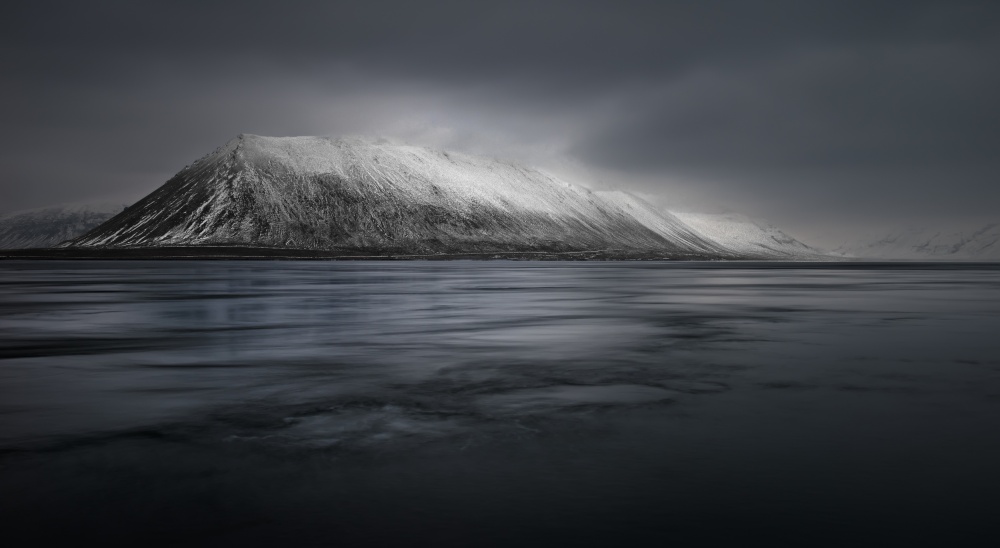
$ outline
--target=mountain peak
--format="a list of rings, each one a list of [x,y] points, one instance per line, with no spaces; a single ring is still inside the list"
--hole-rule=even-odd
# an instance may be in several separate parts
[[[765,254],[733,251],[692,228],[670,213],[658,212],[651,205],[625,192],[594,192],[532,168],[505,161],[357,137],[269,137],[244,133],[184,170],[137,204],[73,242],[71,246],[88,247],[238,246],[307,249],[371,255],[395,254],[596,253],[620,257],[697,258],[762,258]]]

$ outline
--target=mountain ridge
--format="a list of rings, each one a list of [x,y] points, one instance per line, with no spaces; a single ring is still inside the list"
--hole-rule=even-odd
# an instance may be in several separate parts
[[[94,228],[122,211],[126,206],[120,203],[106,202],[86,202],[59,204],[11,212],[0,216],[0,249],[48,248],[76,237]]]
[[[242,134],[182,170],[161,187],[109,221],[70,242],[72,247],[248,246],[405,253],[409,254],[563,252],[607,250],[640,254],[659,253],[665,258],[740,258],[735,254],[698,233],[669,213],[660,213],[638,198],[625,193],[593,192],[534,169],[503,161],[386,142],[371,142],[356,138],[270,137]]]
[[[947,225],[937,226],[908,226],[895,229],[875,238],[863,238],[842,245],[834,249],[834,253],[847,257],[906,260],[1000,261],[1000,222],[986,222],[962,226]]]
[[[718,214],[711,214],[692,212],[673,212],[675,216],[699,233],[735,253],[756,255],[773,259],[794,259],[810,256],[817,258],[830,256],[827,252],[804,243],[767,222],[732,213]]]

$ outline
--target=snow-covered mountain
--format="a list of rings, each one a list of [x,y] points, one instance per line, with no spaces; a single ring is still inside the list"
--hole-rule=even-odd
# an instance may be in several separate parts
[[[871,259],[940,260],[973,261],[1000,261],[1000,223],[986,223],[972,226],[947,228],[913,227],[898,229],[880,237],[863,239],[840,246],[834,252],[843,256]]]
[[[123,204],[102,202],[58,205],[9,213],[0,217],[0,249],[44,248],[54,246],[64,241],[82,235],[125,209]]]
[[[704,237],[715,242],[724,248],[734,253],[772,259],[820,259],[827,256],[826,252],[807,245],[785,233],[776,227],[765,222],[754,220],[738,214],[713,214],[678,212],[673,212],[674,216],[681,220]]]
[[[544,173],[508,162],[380,141],[310,137],[281,138],[241,135],[178,173],[171,180],[123,212],[71,243],[72,247],[97,248],[200,246],[270,247],[398,254],[609,251],[677,258],[743,258],[744,254],[719,245],[669,213],[661,213],[636,197],[620,192],[592,192]]]

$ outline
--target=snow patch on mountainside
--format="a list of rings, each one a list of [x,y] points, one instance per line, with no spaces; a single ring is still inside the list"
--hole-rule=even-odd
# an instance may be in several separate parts
[[[125,209],[124,204],[107,202],[92,202],[90,203],[62,204],[8,213],[0,218],[0,249],[46,248],[54,246],[62,242],[79,236],[99,225]]]
[[[732,252],[777,259],[819,258],[827,253],[812,247],[788,235],[776,227],[766,222],[754,220],[738,214],[713,214],[682,212],[672,212],[675,216],[697,232]]]
[[[712,238],[699,238],[700,234],[688,224],[671,212],[659,211],[649,203],[635,196],[622,191],[600,191],[595,193],[610,206],[623,214],[635,219],[644,226],[665,238],[675,241],[679,241],[692,246],[703,246],[705,241],[716,243]]]

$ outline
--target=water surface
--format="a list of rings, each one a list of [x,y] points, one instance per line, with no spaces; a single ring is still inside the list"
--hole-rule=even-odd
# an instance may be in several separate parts
[[[988,265],[917,265],[697,263],[427,262],[8,261],[0,264],[0,509],[5,529],[54,538],[133,544],[241,545],[595,545],[681,542],[685,544],[762,541],[801,545],[979,541],[995,534],[996,494],[1000,483],[1000,267]]]

